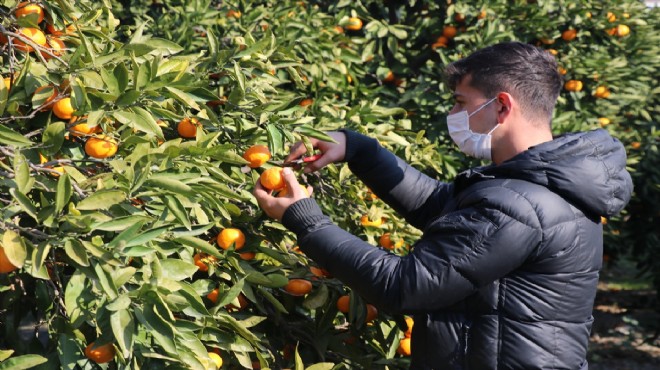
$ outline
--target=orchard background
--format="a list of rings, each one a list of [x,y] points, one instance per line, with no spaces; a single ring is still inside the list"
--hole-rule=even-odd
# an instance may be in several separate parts
[[[624,143],[635,186],[634,199],[620,216],[603,221],[606,238],[605,264],[632,258],[634,271],[660,289],[660,242],[657,229],[660,204],[660,158],[658,154],[660,10],[636,1],[443,1],[214,1],[210,0],[96,1],[36,1],[32,4],[0,0],[0,71],[4,79],[0,94],[0,369],[190,369],[293,368],[300,369],[405,368],[408,362],[406,318],[377,311],[297,251],[295,237],[261,212],[251,192],[261,173],[283,160],[292,142],[325,137],[324,131],[347,127],[377,138],[383,145],[432,177],[450,181],[459,171],[477,163],[458,152],[445,131],[445,117],[452,104],[450,91],[442,80],[443,65],[496,42],[515,40],[536,44],[556,56],[566,82],[554,118],[554,133],[604,128]],[[298,174],[301,182],[314,188],[314,196],[335,223],[377,246],[404,256],[419,235],[351,175],[343,163],[311,175]],[[255,144],[267,145],[273,159],[252,169],[242,155]],[[246,241],[218,247],[217,238],[223,229],[239,229]]]

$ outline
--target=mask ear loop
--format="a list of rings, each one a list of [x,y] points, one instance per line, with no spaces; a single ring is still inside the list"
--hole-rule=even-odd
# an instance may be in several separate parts
[[[497,97],[495,97],[489,100],[489,101],[485,103],[476,110],[468,115],[468,117],[470,117],[478,112],[484,108],[497,99]]]

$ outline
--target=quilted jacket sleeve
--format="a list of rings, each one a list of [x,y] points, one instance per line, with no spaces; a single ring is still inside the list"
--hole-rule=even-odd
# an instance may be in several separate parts
[[[379,145],[376,140],[349,130],[342,130],[346,134],[347,142],[346,159],[352,172],[361,180],[380,198],[400,214],[410,225],[422,230],[430,220],[442,210],[445,201],[450,195],[453,187],[449,184],[440,182],[425,175]]]
[[[444,216],[433,223],[433,228],[418,241],[409,255],[400,257],[366,243],[335,225],[323,214],[314,200],[308,197],[295,203],[284,213],[283,224],[297,234],[300,248],[310,257],[336,277],[355,290],[368,301],[387,311],[405,313],[425,312],[453,305],[473,293],[479,288],[505,275],[523,263],[541,240],[539,229],[530,224],[497,210],[481,208],[469,208]]]

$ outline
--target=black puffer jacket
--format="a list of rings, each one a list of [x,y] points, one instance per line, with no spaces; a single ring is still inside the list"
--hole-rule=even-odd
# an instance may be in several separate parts
[[[412,369],[587,369],[586,352],[592,320],[592,310],[602,258],[602,226],[599,219],[619,213],[631,197],[632,181],[625,167],[626,158],[623,146],[603,129],[589,132],[565,135],[532,148],[500,164],[473,169],[460,174],[453,183],[443,183],[427,177],[378,145],[377,141],[352,132],[347,132],[347,160],[352,171],[380,197],[424,233],[408,256],[400,257],[374,247],[334,225],[320,210],[313,199],[300,200],[286,210],[282,223],[298,235],[301,250],[377,307],[391,312],[412,314],[415,322],[412,337]]]

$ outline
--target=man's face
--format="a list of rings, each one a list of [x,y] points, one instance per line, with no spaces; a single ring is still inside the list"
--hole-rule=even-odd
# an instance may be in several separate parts
[[[454,91],[454,105],[449,113],[452,114],[465,110],[468,114],[472,114],[480,107],[488,102],[491,98],[484,96],[481,92],[470,85],[471,80],[471,76],[467,74],[457,85]],[[482,109],[470,117],[470,129],[474,132],[481,133],[485,133],[491,130],[497,122],[496,108],[499,104],[495,101]]]

